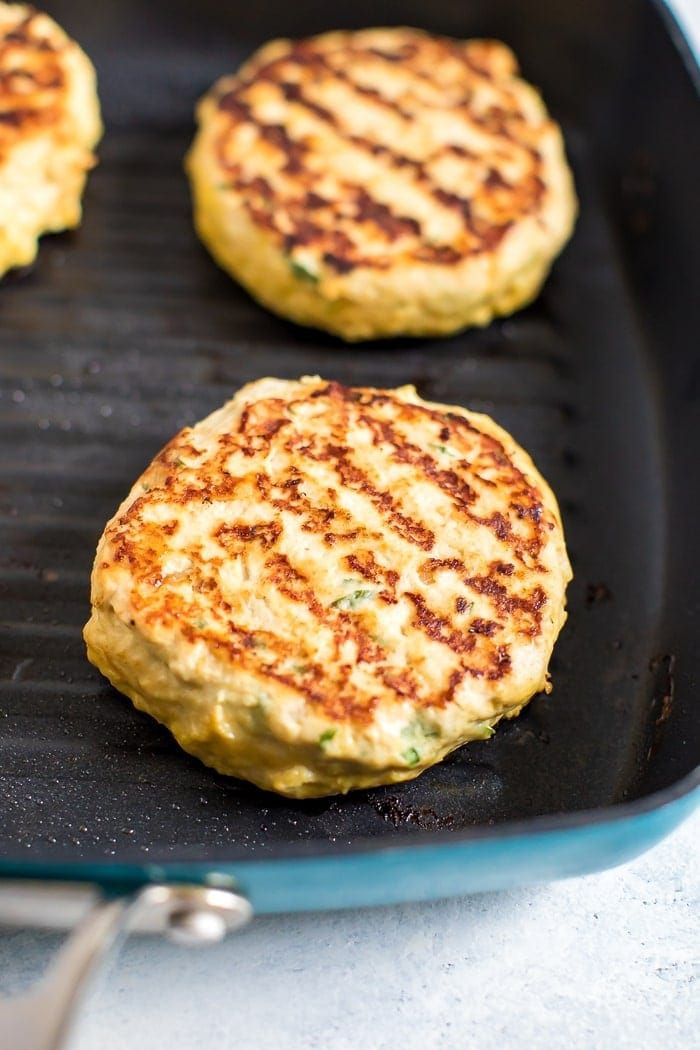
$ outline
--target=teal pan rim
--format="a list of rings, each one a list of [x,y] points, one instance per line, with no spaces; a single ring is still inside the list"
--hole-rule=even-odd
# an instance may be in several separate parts
[[[457,836],[449,833],[407,835],[401,843],[387,845],[385,840],[367,840],[345,848],[325,843],[307,843],[262,860],[197,858],[157,864],[98,861],[37,861],[0,858],[0,877],[96,883],[109,892],[127,892],[148,882],[185,882],[225,886],[246,895],[257,914],[336,909],[425,901],[548,881],[596,872],[624,863],[657,844],[700,805],[700,766],[693,772],[669,788],[635,801],[600,810],[539,818],[491,827],[477,827]]]

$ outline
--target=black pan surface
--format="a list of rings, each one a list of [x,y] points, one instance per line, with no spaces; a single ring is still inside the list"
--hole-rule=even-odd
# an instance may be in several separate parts
[[[661,8],[640,1],[581,4],[505,2],[360,3],[332,12],[323,4],[120,2],[47,4],[96,60],[108,131],[87,193],[81,230],[45,240],[33,272],[9,276],[0,290],[0,854],[22,860],[235,858],[271,855],[296,843],[427,842],[436,830],[466,836],[473,827],[542,815],[601,808],[672,786],[698,762],[700,483],[698,300],[700,125],[694,76],[670,37]],[[317,373],[343,382],[389,386],[412,381],[424,397],[490,413],[530,451],[560,499],[576,577],[570,589],[570,619],[553,658],[554,694],[537,699],[489,742],[470,745],[411,784],[314,802],[288,802],[216,775],[182,753],[164,730],[111,689],[85,659],[80,630],[88,614],[89,569],[100,530],[136,476],[171,435],[214,409],[250,378]],[[511,318],[445,341],[402,340],[353,348],[271,317],[218,270],[194,238],[182,158],[192,134],[192,104],[210,83],[271,35],[304,34],[338,25],[403,23],[458,35],[493,35],[511,43],[563,126],[582,204],[579,227],[536,304]]]

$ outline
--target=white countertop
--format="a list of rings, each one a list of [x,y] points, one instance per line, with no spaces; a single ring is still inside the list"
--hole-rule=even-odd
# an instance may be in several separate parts
[[[668,6],[673,10],[687,37],[693,46],[696,53],[700,53],[700,0],[673,0],[673,2],[668,2]]]
[[[496,1050],[607,1050],[686,1050],[699,1045],[700,1017],[700,811],[661,845],[632,863],[606,873],[544,886],[436,903],[374,910],[262,919],[214,948],[187,951],[157,939],[134,938],[126,945],[87,1004],[75,1042],[76,1050],[211,1050],[222,1046],[234,1050],[428,1050],[432,1048]],[[0,993],[21,987],[38,973],[57,942],[57,936],[39,931],[0,931]],[[696,47],[700,49],[700,0],[678,0],[675,6]]]

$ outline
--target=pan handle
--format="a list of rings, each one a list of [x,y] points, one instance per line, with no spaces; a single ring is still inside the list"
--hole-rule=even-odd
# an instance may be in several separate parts
[[[66,1046],[77,1010],[105,955],[126,933],[131,925],[141,924],[144,919],[178,943],[189,945],[213,943],[220,940],[229,932],[245,924],[252,916],[251,906],[245,898],[227,889],[185,884],[152,884],[144,886],[130,895],[102,897],[76,927],[57,954],[44,978],[29,993],[0,1001],[0,1046],[20,1050],[63,1050]]]

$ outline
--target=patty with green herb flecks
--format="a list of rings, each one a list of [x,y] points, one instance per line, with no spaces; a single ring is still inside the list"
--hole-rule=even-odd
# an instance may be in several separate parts
[[[311,797],[410,779],[468,740],[488,738],[501,717],[514,717],[537,690],[549,689],[547,670],[552,648],[565,619],[565,589],[571,575],[556,499],[526,453],[487,416],[424,401],[408,386],[393,390],[345,387],[313,376],[296,381],[262,379],[243,387],[227,405],[171,440],[138,480],[100,539],[92,577],[92,616],[85,630],[89,659],[136,705],[167,725],[183,748],[217,769],[288,796]]]
[[[404,27],[328,33],[305,40],[275,40],[261,48],[235,75],[221,79],[199,104],[197,135],[188,158],[197,231],[218,262],[267,307],[302,324],[318,326],[351,341],[403,335],[444,335],[516,310],[536,296],[553,261],[571,234],[578,205],[559,127],[549,116],[537,91],[519,77],[516,58],[504,44],[488,40],[455,40]]]

